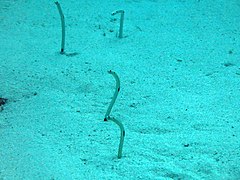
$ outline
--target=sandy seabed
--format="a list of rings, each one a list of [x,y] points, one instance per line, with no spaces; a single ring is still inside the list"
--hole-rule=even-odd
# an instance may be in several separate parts
[[[61,37],[61,23],[59,14],[54,1],[4,0],[0,2],[0,97],[8,99],[7,103],[1,106],[0,119],[0,180],[35,179],[92,179],[150,180],[154,179],[199,180],[240,180],[240,174],[240,85],[240,2],[236,0],[130,0],[113,1],[107,0],[82,1],[64,0],[60,1],[66,23],[66,34],[65,55],[60,55]],[[121,90],[110,115],[122,121],[126,131],[122,159],[117,158],[120,131],[115,123],[102,121],[115,90],[115,79],[106,72],[109,70],[115,71],[120,78]],[[117,39],[120,15],[111,16],[114,10],[125,10],[123,37]]]

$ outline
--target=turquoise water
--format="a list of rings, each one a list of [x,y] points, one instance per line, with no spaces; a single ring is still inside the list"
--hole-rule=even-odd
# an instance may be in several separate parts
[[[83,1],[59,1],[59,7],[52,1],[0,1],[0,67],[0,98],[7,99],[6,104],[1,105],[0,112],[0,179],[128,179],[182,179],[215,179],[240,180],[239,152],[240,123],[239,114],[240,46],[239,19],[240,2],[236,0],[229,1],[191,0],[161,0]],[[125,136],[120,157],[119,155],[120,135]],[[119,78],[119,84],[116,76],[109,75],[109,70],[116,73]],[[109,109],[112,99],[117,96],[116,100]],[[58,15],[60,6],[63,14]],[[64,15],[64,24],[60,20]],[[120,131],[124,126],[124,133]]]

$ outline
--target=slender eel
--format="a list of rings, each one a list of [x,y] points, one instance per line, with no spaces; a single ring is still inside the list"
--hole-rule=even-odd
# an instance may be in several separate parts
[[[59,2],[55,2],[55,4],[56,4],[61,18],[62,32],[62,36],[61,49],[60,53],[63,54],[64,54],[65,40],[65,22],[63,13],[60,5]]]
[[[114,72],[110,70],[110,71],[107,72],[112,75],[113,75],[114,79],[115,77],[116,83],[116,87],[115,92],[112,98],[112,100],[109,106],[105,115],[104,121],[112,121],[118,125],[120,129],[120,141],[118,151],[118,158],[119,160],[122,156],[122,151],[123,145],[125,134],[125,132],[123,124],[118,120],[112,117],[110,117],[110,114],[113,106],[115,102],[117,97],[120,90],[120,81],[118,75]]]
[[[118,120],[114,118],[108,117],[107,120],[113,121],[115,123],[120,127],[120,132],[121,130],[120,135],[120,140],[118,152],[118,158],[119,160],[122,156],[122,151],[123,145],[125,134],[125,132],[123,124]]]
[[[111,14],[114,15],[115,15],[119,13],[121,14],[120,20],[119,35],[118,37],[121,38],[123,38],[123,29],[124,15],[124,10],[118,10],[116,11],[115,11]]]
[[[107,72],[110,74],[112,74],[116,81],[116,87],[115,92],[113,96],[110,104],[105,115],[104,121],[108,121],[107,120],[111,112],[113,106],[115,102],[117,97],[120,90],[120,81],[118,75],[114,72],[110,70],[110,71]]]

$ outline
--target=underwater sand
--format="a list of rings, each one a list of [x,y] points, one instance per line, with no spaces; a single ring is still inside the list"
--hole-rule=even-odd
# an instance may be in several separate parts
[[[182,180],[200,179],[221,180],[240,180],[240,175],[240,43],[240,0],[128,0],[114,1],[106,0],[82,1],[64,0],[60,1],[66,23],[66,36],[65,55],[60,55],[61,35],[61,26],[60,17],[54,1],[2,0],[0,4],[0,97],[9,99],[0,113],[0,180],[37,179],[79,179],[100,180],[104,179],[139,180],[171,179]],[[115,123],[102,121],[115,90],[115,79],[106,72],[109,70],[115,71],[121,80],[121,90],[111,113],[112,116],[120,120],[124,125],[126,132],[122,159],[117,158],[120,131]],[[111,16],[112,11],[123,9],[125,13],[123,33],[124,38],[120,39],[116,37],[118,32],[120,15]]]

